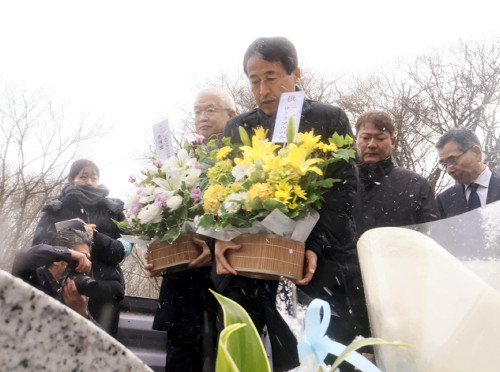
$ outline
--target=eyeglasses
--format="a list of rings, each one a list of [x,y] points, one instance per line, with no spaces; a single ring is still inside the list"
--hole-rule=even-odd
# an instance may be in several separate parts
[[[200,117],[204,113],[209,117],[213,116],[216,113],[220,111],[227,111],[230,109],[221,109],[213,107],[208,107],[210,108],[202,109],[196,109],[194,112],[195,117]]]
[[[439,163],[443,168],[445,170],[450,166],[455,166],[460,158],[461,157],[469,151],[471,149],[469,149],[457,156],[450,156],[444,160],[440,161]]]

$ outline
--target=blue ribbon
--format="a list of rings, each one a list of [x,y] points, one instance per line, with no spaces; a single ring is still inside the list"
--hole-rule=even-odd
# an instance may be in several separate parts
[[[305,321],[306,335],[306,339],[298,344],[298,352],[301,363],[305,358],[311,354],[315,355],[317,363],[325,365],[324,360],[328,354],[339,356],[346,348],[346,346],[330,339],[326,334],[330,322],[331,312],[330,307],[328,303],[319,299],[314,299],[310,304],[307,311]],[[360,354],[354,351],[345,360],[364,372],[382,372],[368,360]],[[323,310],[323,316],[321,319],[321,310]]]

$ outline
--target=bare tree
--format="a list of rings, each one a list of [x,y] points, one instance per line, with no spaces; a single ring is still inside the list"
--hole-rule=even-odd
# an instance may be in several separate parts
[[[198,88],[215,87],[222,89],[232,96],[235,102],[236,110],[237,114],[243,113],[252,110],[257,106],[246,75],[242,73],[238,74],[230,74],[222,71],[221,73],[212,78],[208,78],[204,84],[198,84]]]
[[[90,127],[83,121],[74,125],[69,124],[64,115],[64,108],[58,107],[40,91],[30,93],[19,88],[5,86],[0,103],[0,124],[0,232],[4,239],[1,248],[2,261],[0,267],[6,270],[10,270],[15,253],[20,247],[30,245],[40,211],[47,199],[58,194],[65,179],[65,175],[68,164],[77,156],[83,147],[102,134],[102,130],[97,127]]]
[[[399,61],[389,69],[380,70],[365,76],[357,76],[344,83],[342,88],[337,88],[340,103],[354,119],[366,110],[377,109],[386,111],[394,118],[398,132],[398,138],[394,153],[396,163],[426,176],[437,193],[448,185],[443,172],[438,166],[436,151],[434,145],[439,137],[452,127],[464,126],[475,132],[481,140],[486,164],[495,169],[499,166],[500,128],[496,115],[500,102],[500,46],[498,36],[480,43],[460,43],[444,51],[437,51],[421,56],[410,62]]]

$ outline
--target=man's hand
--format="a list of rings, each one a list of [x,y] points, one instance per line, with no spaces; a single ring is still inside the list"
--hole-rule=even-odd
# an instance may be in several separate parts
[[[157,277],[163,275],[166,271],[166,270],[162,272],[163,271],[152,271],[153,269],[153,265],[154,264],[150,263],[150,257],[149,253],[146,253],[144,257],[146,261],[146,262],[144,265],[144,269],[148,271],[149,278],[150,277]]]
[[[292,281],[297,285],[305,285],[309,283],[312,279],[317,267],[317,256],[315,252],[311,250],[306,250],[305,252],[304,269],[304,277],[300,280]]]
[[[230,265],[225,256],[225,252],[229,249],[237,250],[241,248],[241,245],[236,245],[231,241],[227,241],[215,240],[215,250],[216,268],[217,274],[226,274],[230,273],[236,275],[238,274],[235,269]]]
[[[96,225],[94,224],[85,224],[84,226],[85,230],[91,238],[93,238],[94,230],[96,229]]]
[[[212,263],[212,256],[209,248],[206,242],[206,241],[193,237],[193,243],[202,248],[202,253],[195,259],[189,263],[189,267],[197,268],[199,267],[206,266],[210,266]]]
[[[77,262],[77,266],[76,266],[75,270],[80,273],[89,274],[92,266],[91,262],[84,253],[78,252],[71,249],[69,249],[69,250],[71,254],[71,258],[72,260]]]
[[[75,283],[71,278],[67,278],[64,283],[63,295],[64,303],[69,307],[84,317],[89,319],[87,308],[89,299],[88,297],[80,294],[77,289]]]

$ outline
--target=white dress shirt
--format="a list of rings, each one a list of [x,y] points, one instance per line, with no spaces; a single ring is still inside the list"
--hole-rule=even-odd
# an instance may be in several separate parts
[[[481,207],[486,205],[489,184],[491,177],[491,170],[486,166],[484,171],[480,174],[474,182],[479,185],[477,189],[477,193],[481,203]],[[465,195],[468,202],[471,191],[469,187],[471,185],[466,183],[465,188]]]

